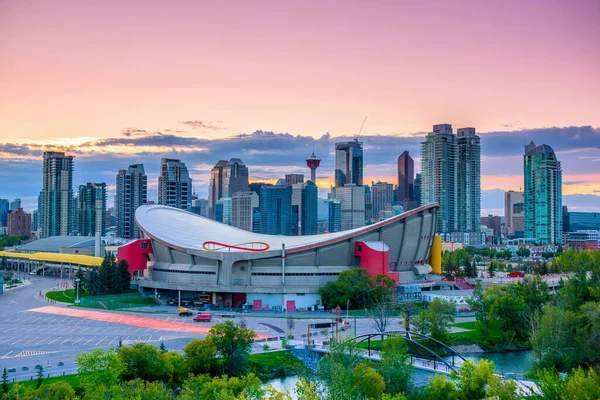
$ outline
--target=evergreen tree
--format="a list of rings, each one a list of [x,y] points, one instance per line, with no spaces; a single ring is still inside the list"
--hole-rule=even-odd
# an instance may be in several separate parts
[[[100,269],[100,279],[102,291],[106,291],[110,290],[113,278],[113,274],[115,273],[115,265],[116,263],[114,255],[111,253],[106,253],[102,262]]]
[[[112,293],[119,294],[123,292],[123,283],[119,271],[115,270],[113,270],[111,275],[110,284],[111,289]]]
[[[2,378],[2,388],[4,393],[7,393],[8,391],[8,379],[7,372],[6,368],[3,369]]]
[[[37,388],[39,388],[41,386],[43,379],[44,370],[42,366],[41,365],[38,367],[37,378]]]
[[[130,287],[131,275],[129,272],[128,267],[129,269],[128,264],[126,260],[120,260],[118,264],[116,274],[120,275],[121,282],[122,286],[122,289],[125,291],[129,289]]]
[[[87,275],[86,284],[86,288],[90,296],[95,296],[102,294],[102,284],[100,276],[99,270],[95,268],[91,268]]]
[[[7,268],[7,262],[5,257],[1,257],[0,260],[0,270],[6,270]]]
[[[79,281],[83,284],[85,281],[85,274],[81,267],[80,265],[75,275],[75,278],[81,280]]]

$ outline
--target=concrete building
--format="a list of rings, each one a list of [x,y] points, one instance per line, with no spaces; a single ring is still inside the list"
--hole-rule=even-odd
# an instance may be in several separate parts
[[[338,277],[340,272],[359,267],[365,268],[371,274],[384,273],[399,282],[425,278],[432,269],[429,262],[434,234],[437,205],[429,205],[369,226],[350,231],[319,235],[289,236],[257,234],[226,226],[181,210],[159,206],[141,206],[136,213],[136,220],[144,236],[145,248],[135,242],[126,246],[128,252],[119,250],[119,259],[124,259],[142,271],[143,278],[136,281],[141,289],[152,292],[158,290],[165,297],[171,296],[175,298],[188,297],[203,293],[208,294],[214,305],[236,307],[249,303],[255,310],[270,309],[295,310],[320,304],[319,288]],[[270,189],[265,190],[286,190],[286,188]]]
[[[41,222],[41,237],[45,238],[53,236],[65,235],[69,235],[74,224],[73,181],[72,177],[73,173],[73,156],[66,156],[64,152],[44,152],[43,159],[43,185],[41,193],[41,206],[40,210]]]
[[[481,174],[480,161],[480,139],[475,132],[475,128],[468,127],[457,129],[457,147],[458,151],[457,155],[458,159],[457,166],[458,177],[457,184],[458,232],[476,232],[480,230],[481,198],[481,191],[480,178]]]
[[[335,143],[335,186],[336,188],[345,186],[347,184],[353,184],[359,186],[363,186],[363,143],[355,139],[348,142]]]
[[[23,237],[30,237],[32,232],[31,227],[31,214],[25,213],[21,207],[20,207],[8,213],[8,219],[7,234],[9,235]]]
[[[504,199],[505,209],[505,223],[506,233],[508,237],[523,237],[524,231],[523,225],[524,221],[524,201],[523,192],[510,190],[505,193]]]
[[[192,194],[192,182],[186,164],[178,159],[174,159],[162,158],[160,173],[158,180],[158,204],[162,205],[166,205],[177,208],[187,210],[191,206]]]
[[[77,233],[81,236],[94,236],[98,234],[105,235],[106,231],[106,183],[86,183],[88,184],[79,186],[77,204],[78,214]]]
[[[561,165],[551,147],[545,144],[537,146],[532,142],[525,147],[524,162],[524,237],[533,239],[539,244],[562,244],[562,174]]]
[[[480,218],[480,224],[492,230],[493,234],[493,236],[497,237],[501,235],[501,220],[499,216],[495,216],[490,214],[488,216]]]
[[[145,172],[143,164],[134,164],[125,169],[120,169],[116,178],[116,190],[115,203],[117,226],[117,235],[122,238],[129,239],[139,238],[139,232],[134,220],[135,215],[135,211],[138,207],[147,203],[147,176]]]
[[[377,183],[372,182],[371,187],[372,213],[373,217],[379,216],[380,211],[386,211],[388,204],[393,203],[394,193],[393,185],[389,183],[385,182],[378,181]]]
[[[365,225],[365,186],[347,185],[346,186],[336,188],[335,193],[336,199],[341,203],[341,227],[342,231],[361,227]]]
[[[259,207],[259,197],[254,191],[247,191],[245,192],[237,192],[232,197],[232,226],[249,232],[253,232],[253,221],[255,209]]]
[[[286,174],[285,177],[285,181],[286,185],[292,185],[305,182],[304,181],[304,175],[302,174]]]

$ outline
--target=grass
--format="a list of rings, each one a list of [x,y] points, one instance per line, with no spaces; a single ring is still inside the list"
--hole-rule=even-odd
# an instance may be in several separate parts
[[[70,374],[62,376],[56,376],[48,378],[44,378],[42,382],[42,386],[46,386],[58,382],[66,382],[76,389],[80,387],[80,379],[81,375],[77,374]],[[14,383],[19,383],[22,387],[29,388],[37,388],[37,371],[32,369],[33,380],[20,381]],[[11,383],[8,384],[9,390],[15,384]]]
[[[467,345],[476,344],[487,350],[491,350],[497,347],[497,345],[501,343],[503,338],[503,334],[498,323],[491,321],[488,324],[488,329],[486,333],[479,329],[481,322],[477,321],[473,321],[471,322],[463,322],[454,324],[451,326],[466,329],[468,331],[448,333],[451,338],[452,338],[455,345]]]
[[[135,290],[130,290],[118,295],[105,295],[96,297],[92,296],[87,296],[86,292],[80,290],[80,299],[85,297],[85,300],[81,302],[81,307],[109,309],[113,309],[151,305],[155,305],[157,304],[154,298],[145,297]],[[69,289],[67,290],[46,292],[46,297],[52,300],[63,303],[74,304],[76,297],[76,293],[75,289]],[[102,302],[107,307],[104,307],[98,302]]]
[[[287,351],[274,351],[265,353],[251,354],[249,357],[249,363],[250,371],[256,374],[260,379],[265,380],[278,378],[282,378],[288,376],[301,374],[306,371],[307,367],[299,360]]]
[[[56,291],[52,291],[46,292],[46,297],[50,299],[58,302],[74,304],[76,297],[76,289],[67,289],[69,290]]]

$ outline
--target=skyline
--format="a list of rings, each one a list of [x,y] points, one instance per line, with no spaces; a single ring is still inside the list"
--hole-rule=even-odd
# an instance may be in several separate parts
[[[455,128],[475,126],[482,141],[482,213],[503,214],[503,191],[522,187],[522,149],[531,141],[552,145],[563,165],[565,204],[579,210],[599,210],[600,204],[600,158],[596,154],[600,146],[600,73],[600,45],[592,38],[600,36],[600,5],[594,1],[510,2],[418,2],[345,3],[343,8],[335,3],[256,3],[204,4],[182,1],[175,6],[154,1],[109,5],[64,0],[55,3],[4,1],[0,5],[0,71],[0,198],[21,197],[27,210],[33,209],[41,185],[40,162],[43,147],[64,146],[67,153],[75,155],[74,186],[96,181],[108,183],[111,204],[117,171],[131,164],[144,162],[149,178],[149,200],[156,199],[156,178],[161,157],[178,157],[189,166],[198,195],[206,197],[210,169],[220,158],[240,157],[249,167],[252,180],[273,179],[287,173],[310,174],[304,160],[312,153],[312,140],[316,138],[315,153],[324,160],[317,173],[321,189],[333,181],[333,142],[351,139],[368,116],[361,138],[365,143],[365,184],[377,179],[396,184],[395,158],[407,149],[415,160],[415,171],[421,170],[418,144],[434,123],[450,123]]]

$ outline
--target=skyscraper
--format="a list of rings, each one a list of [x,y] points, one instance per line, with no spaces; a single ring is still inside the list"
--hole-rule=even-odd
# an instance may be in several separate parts
[[[523,201],[524,203],[524,196],[523,192],[510,190],[505,193],[505,227],[507,236],[511,237],[516,236],[521,237],[523,236],[524,208]]]
[[[448,124],[433,125],[433,131],[427,135],[425,142],[421,142],[421,206],[436,202],[440,204],[440,209],[437,219],[437,233],[448,233],[457,231],[458,225],[457,190],[457,144],[456,137],[452,132],[452,126]]]
[[[73,226],[73,218],[74,212],[72,180],[73,168],[73,156],[66,156],[64,152],[44,152],[43,159],[43,186],[41,194],[41,235],[43,238],[60,235],[69,235],[71,227]]]
[[[285,178],[286,185],[292,185],[305,182],[304,181],[304,175],[302,174],[287,174],[286,173]]]
[[[211,171],[211,176],[209,185],[208,214],[209,218],[215,219],[215,206],[217,201],[224,197],[229,197],[238,192],[244,192],[249,190],[248,179],[248,169],[240,159],[233,157],[230,161],[221,160],[215,165]]]
[[[15,198],[14,200],[10,202],[10,210],[14,211],[20,208],[22,208],[22,202],[20,198]]]
[[[135,212],[138,207],[147,203],[147,178],[143,164],[135,164],[129,166],[127,170],[123,169],[119,170],[116,180],[116,190],[115,203],[117,222],[117,236],[127,239],[135,239],[140,237],[138,228],[135,222]]]
[[[215,220],[219,222],[223,223],[227,225],[232,225],[232,198],[224,197],[216,201],[215,210]]]
[[[398,184],[398,201],[401,202],[414,201],[414,162],[408,151],[404,151],[398,158],[397,162]]]
[[[346,230],[361,227],[365,225],[365,191],[366,187],[353,185],[347,185],[336,189],[335,194],[337,199],[341,204],[341,229]]]
[[[525,238],[533,238],[538,244],[562,244],[562,175],[561,164],[557,159],[556,155],[551,147],[544,144],[536,146],[533,141],[525,147],[524,162],[524,230]]]
[[[10,205],[8,200],[4,199],[0,199],[0,227],[7,227],[8,225],[8,213],[10,209]]]
[[[336,143],[335,146],[335,187],[342,187],[347,184],[353,184],[359,186],[363,186],[363,143],[356,139],[351,141]]]
[[[237,192],[232,197],[232,226],[251,232],[253,231],[253,219],[255,208],[259,208],[259,197],[254,191],[247,191],[245,192]]]
[[[389,183],[380,181],[376,183],[372,183],[371,188],[372,208],[372,212],[373,218],[378,218],[379,212],[386,209],[387,205],[393,203],[393,185]]]
[[[458,161],[457,192],[458,225],[457,230],[460,232],[476,232],[480,231],[481,222],[480,221],[481,196],[480,173],[480,139],[475,132],[475,128],[461,128],[457,130]]]
[[[77,232],[82,236],[94,236],[98,233],[105,236],[106,230],[106,183],[88,183],[85,185],[79,185],[78,198],[77,202],[78,216]]]
[[[306,159],[306,163],[309,168],[310,168],[311,172],[311,182],[312,180],[315,184],[317,184],[316,179],[316,171],[320,164],[321,159],[316,156],[313,150],[313,152],[310,157]]]
[[[317,234],[317,218],[318,190],[315,184],[311,180],[303,183],[299,183],[292,185],[292,206],[297,206],[298,220],[298,235],[310,235]]]
[[[189,175],[186,164],[177,159],[172,159],[162,158],[160,173],[158,180],[158,204],[174,207],[186,210],[191,206],[192,194],[192,181]]]
[[[417,207],[421,206],[421,184],[422,180],[421,175],[422,174],[418,173],[415,178],[414,185],[414,199]]]
[[[260,211],[261,233],[265,234],[280,235],[292,235],[292,225],[296,225],[297,221],[292,221],[292,186],[262,186],[259,203]]]
[[[206,217],[208,216],[208,200],[203,198],[198,198],[200,199],[193,199],[192,201],[192,205],[189,211],[193,213],[201,216]]]

